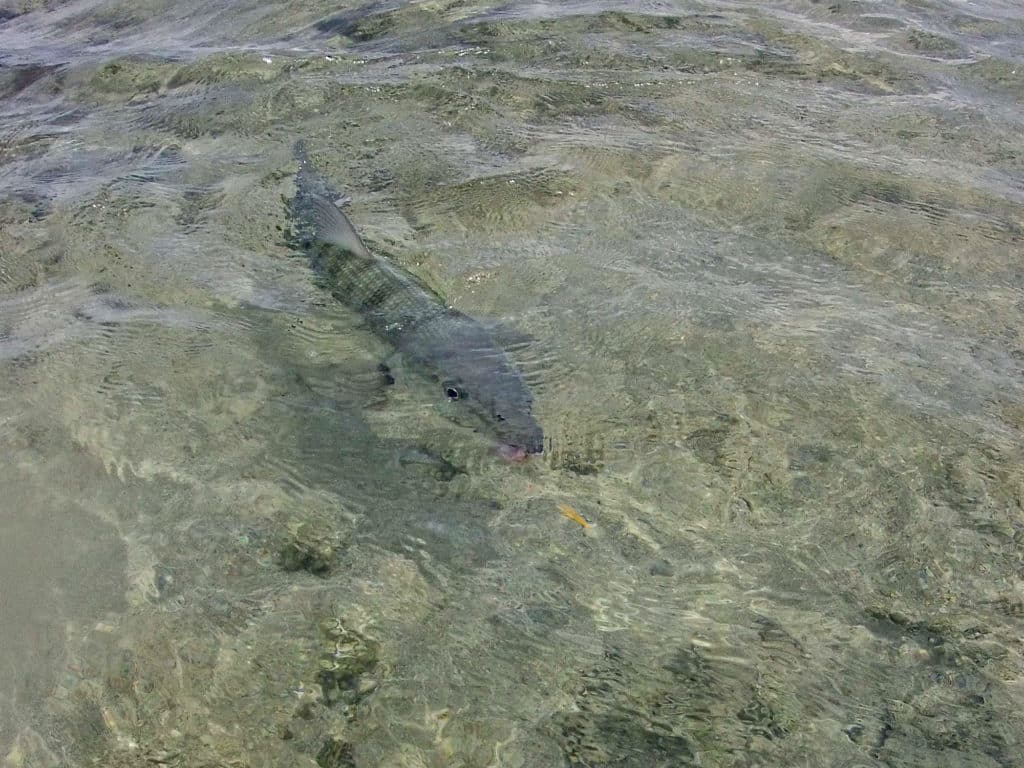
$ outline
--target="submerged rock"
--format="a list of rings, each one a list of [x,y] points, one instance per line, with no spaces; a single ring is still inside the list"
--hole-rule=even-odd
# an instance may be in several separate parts
[[[602,470],[604,457],[603,450],[599,448],[583,449],[577,449],[571,446],[567,446],[563,448],[555,447],[550,454],[550,462],[553,469],[564,470],[579,475],[587,476],[596,475]]]
[[[281,567],[287,571],[296,571],[303,570],[316,575],[323,575],[328,573],[334,561],[337,543],[335,535],[322,526],[307,522],[290,524],[278,549],[278,557]]]
[[[353,706],[376,687],[376,680],[363,680],[363,675],[376,667],[379,653],[378,643],[347,627],[337,618],[330,618],[320,622],[321,640],[318,681],[322,687],[324,701],[329,705],[340,702]]]
[[[349,743],[335,737],[331,737],[326,740],[316,756],[316,762],[322,768],[354,768],[356,764],[352,752],[352,745]]]

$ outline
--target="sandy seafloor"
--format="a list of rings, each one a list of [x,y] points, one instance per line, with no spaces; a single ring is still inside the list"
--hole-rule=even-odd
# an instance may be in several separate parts
[[[0,12],[0,762],[4,766],[345,767],[1024,766],[1024,269],[1024,12],[1018,2],[472,2],[1,2]],[[447,418],[434,384],[413,375],[385,388],[375,368],[390,351],[317,286],[283,239],[295,168],[290,146],[301,137],[326,176],[353,197],[349,213],[371,248],[411,270],[462,311],[530,338],[516,347],[551,447],[522,466],[500,461],[482,436]]]

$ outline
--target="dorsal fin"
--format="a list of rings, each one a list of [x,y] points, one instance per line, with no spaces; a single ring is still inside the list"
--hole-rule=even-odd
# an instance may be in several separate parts
[[[370,259],[371,255],[346,215],[333,203],[318,195],[309,195],[305,202],[308,209],[309,222],[317,239],[336,245],[360,257]]]

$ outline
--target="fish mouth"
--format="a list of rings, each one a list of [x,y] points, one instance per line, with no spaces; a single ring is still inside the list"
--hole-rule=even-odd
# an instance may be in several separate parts
[[[499,443],[497,447],[498,455],[503,459],[512,463],[521,463],[526,461],[529,457],[530,453],[525,449],[520,446],[506,443]]]
[[[521,463],[526,461],[531,454],[539,454],[543,452],[543,442],[540,438],[536,440],[520,444],[508,442],[498,442],[497,449],[499,456],[507,461],[514,463]]]

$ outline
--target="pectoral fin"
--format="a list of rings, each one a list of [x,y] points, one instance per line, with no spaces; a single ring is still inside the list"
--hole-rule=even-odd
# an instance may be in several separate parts
[[[404,361],[400,353],[396,352],[385,359],[378,364],[378,370],[383,378],[385,385],[389,386],[393,385],[397,382],[405,380]]]

